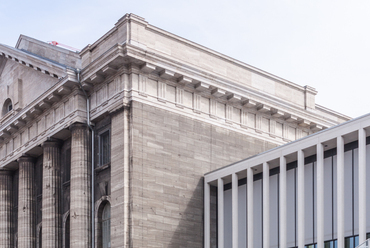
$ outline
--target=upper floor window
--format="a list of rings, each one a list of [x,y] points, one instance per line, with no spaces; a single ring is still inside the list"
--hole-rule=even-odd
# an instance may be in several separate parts
[[[3,116],[12,110],[13,110],[13,106],[12,102],[10,98],[8,98],[4,103],[2,112],[2,116]]]
[[[98,137],[99,139],[99,165],[102,166],[110,163],[110,131],[111,130],[107,129],[100,132]]]

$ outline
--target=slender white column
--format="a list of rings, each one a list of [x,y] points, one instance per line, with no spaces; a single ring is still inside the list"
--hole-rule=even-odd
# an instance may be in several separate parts
[[[342,136],[338,137],[337,138],[337,238],[338,246],[336,247],[344,247],[344,141]]]
[[[233,175],[232,173],[232,247],[234,248],[238,248],[238,176],[235,172]]]
[[[297,151],[298,157],[298,175],[297,179],[298,183],[297,189],[298,189],[297,199],[298,207],[298,238],[298,248],[304,248],[305,246],[305,229],[304,225],[305,221],[305,208],[304,203],[305,205],[304,194],[304,163],[304,153],[301,149]]]
[[[280,156],[280,164],[279,185],[279,230],[280,238],[279,236],[280,243],[280,247],[287,247],[287,198],[286,167],[286,158],[282,156],[281,158]]]
[[[253,227],[254,229],[253,222],[254,222],[253,219],[253,168],[248,168],[247,171],[247,231],[247,240],[248,248],[252,248],[254,247],[253,238]]]
[[[359,242],[360,244],[364,242],[365,242],[366,238],[366,132],[365,130],[361,128],[358,133],[359,137],[359,146],[358,150],[359,154],[359,205]]]
[[[204,184],[204,247],[206,248],[210,248],[210,186],[206,181]]]
[[[317,248],[324,248],[324,148],[323,144],[319,143],[318,145],[317,143],[317,150],[316,154],[317,158]]]
[[[269,201],[269,165],[266,161],[263,164],[263,247],[265,248],[269,248],[270,246],[269,242],[270,236],[270,226]]]
[[[223,248],[224,246],[224,187],[223,180],[224,179],[220,178],[218,180],[218,248]]]

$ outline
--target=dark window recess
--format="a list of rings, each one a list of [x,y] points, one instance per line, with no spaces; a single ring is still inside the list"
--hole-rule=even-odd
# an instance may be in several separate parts
[[[69,182],[71,177],[71,150],[70,148],[65,151],[64,159],[63,178],[63,183]]]
[[[110,133],[108,129],[100,134],[99,135],[99,165],[102,166],[110,163]]]

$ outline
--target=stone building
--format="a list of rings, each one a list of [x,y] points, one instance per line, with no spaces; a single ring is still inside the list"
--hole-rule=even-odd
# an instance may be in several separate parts
[[[0,247],[79,247],[113,247],[203,247],[203,174],[247,157],[345,121],[350,118],[315,104],[315,89],[290,82],[148,24],[142,17],[127,13],[104,36],[78,53],[21,35],[15,47],[0,45],[0,100],[3,104],[0,131]]]

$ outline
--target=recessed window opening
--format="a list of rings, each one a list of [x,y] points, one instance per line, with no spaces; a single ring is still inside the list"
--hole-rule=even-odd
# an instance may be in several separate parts
[[[3,116],[9,112],[13,110],[13,106],[12,102],[10,98],[8,98],[4,103],[2,112],[2,116]]]

